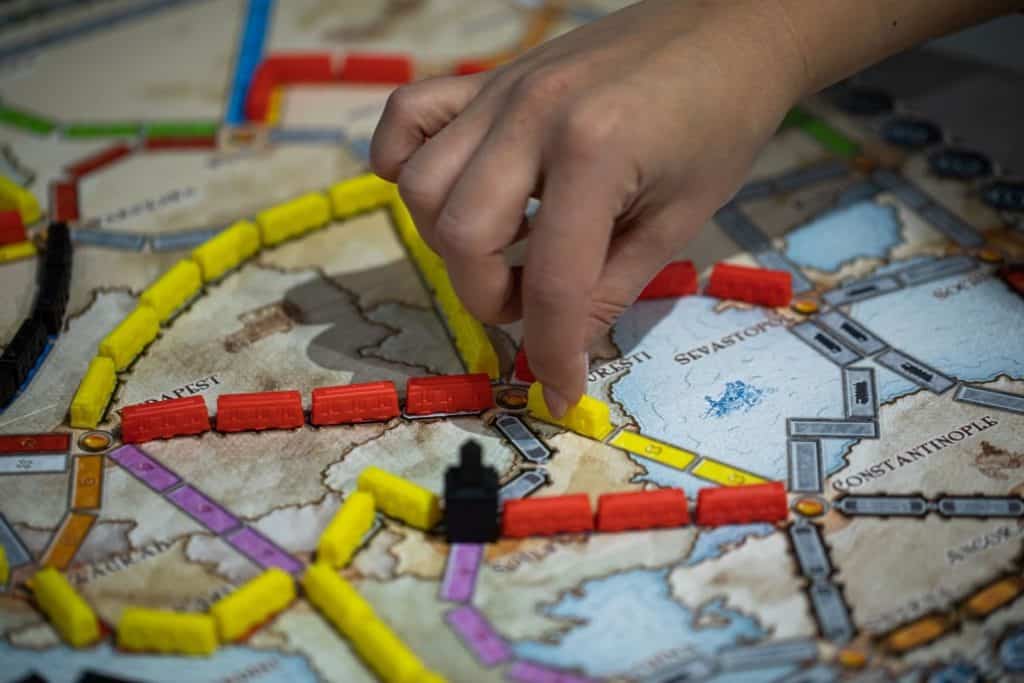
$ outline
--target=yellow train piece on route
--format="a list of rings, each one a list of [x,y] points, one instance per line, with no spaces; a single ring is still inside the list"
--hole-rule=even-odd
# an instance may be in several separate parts
[[[251,221],[241,220],[226,228],[193,250],[191,257],[199,265],[204,283],[209,283],[240,264],[259,252],[261,245],[259,228]]]
[[[404,203],[398,198],[392,204],[393,219],[400,237],[405,244],[410,256],[419,269],[424,279],[432,290],[455,344],[457,352],[470,373],[485,373],[493,380],[500,379],[500,364],[497,354],[484,326],[467,311],[456,294],[442,260],[422,239]]]
[[[0,586],[5,586],[10,577],[10,568],[4,547],[0,544]]]
[[[30,241],[22,241],[0,246],[0,263],[4,263],[33,257],[37,254],[37,250],[34,244]]]
[[[551,414],[543,397],[542,385],[538,382],[533,382],[528,391],[528,400],[527,407],[530,414],[540,420],[568,428],[573,431],[597,440],[603,440],[613,429],[610,420],[610,410],[607,404],[590,396],[584,395],[576,405],[571,407],[561,419],[555,419]]]
[[[308,600],[346,637],[375,616],[372,607],[350,584],[342,578],[327,564],[319,562],[308,566],[300,581]]]
[[[199,265],[191,259],[183,259],[167,271],[146,289],[142,293],[140,297],[140,303],[150,307],[156,312],[160,322],[166,321],[179,308],[196,294],[202,288],[202,273]]]
[[[373,524],[375,513],[375,503],[373,495],[365,491],[355,491],[348,496],[320,537],[317,548],[317,560],[337,569],[346,566],[361,543],[363,537]]]
[[[615,447],[652,460],[664,465],[684,471],[698,456],[691,452],[656,440],[636,432],[624,430],[617,433],[609,443]]]
[[[271,568],[241,586],[236,590],[213,604],[209,612],[216,622],[220,640],[225,643],[236,640],[287,607],[296,597],[295,583],[291,575],[278,568]]]
[[[324,226],[331,220],[331,209],[327,197],[318,192],[312,192],[262,211],[257,214],[256,221],[259,227],[262,245],[271,246]]]
[[[987,586],[970,596],[964,603],[964,608],[968,615],[975,618],[982,618],[999,608],[1017,599],[1024,591],[1024,577],[1018,576],[1012,576],[1001,579]]]
[[[331,200],[333,215],[336,220],[347,218],[360,213],[390,206],[392,202],[397,201],[397,187],[393,184],[372,173],[367,173],[354,178],[336,183],[328,189],[328,194]]]
[[[19,212],[23,223],[27,226],[39,220],[41,216],[40,206],[35,196],[29,191],[13,181],[0,175],[0,211],[14,210]]]
[[[371,466],[364,469],[357,479],[358,489],[372,494],[376,507],[385,514],[403,521],[418,529],[427,530],[433,527],[440,521],[441,515],[438,496],[427,489],[405,479],[376,467]]]
[[[280,120],[284,91],[283,87],[274,87],[270,94],[267,110],[263,124],[269,127],[277,126]]]
[[[725,486],[738,486],[752,484],[764,483],[769,481],[752,473],[747,472],[718,461],[705,457],[691,470],[691,474],[709,481]]]
[[[387,683],[402,683],[419,680],[419,676],[426,671],[424,664],[386,624],[375,617],[364,623],[349,636],[356,651],[381,679]]]
[[[93,610],[71,585],[63,574],[53,568],[45,568],[36,573],[30,583],[36,602],[48,618],[63,640],[73,647],[80,648],[96,642],[100,636],[99,622]]]
[[[191,655],[211,655],[219,646],[215,619],[210,614],[182,613],[134,607],[129,607],[124,610],[117,626],[117,643],[119,647],[132,651],[169,653]]]
[[[98,356],[93,358],[72,400],[70,408],[70,423],[72,427],[90,429],[95,428],[102,417],[113,393],[117,381],[114,361],[105,356]]]
[[[891,632],[884,640],[884,647],[888,650],[895,653],[904,653],[931,642],[946,633],[956,623],[954,618],[941,615],[932,615],[924,617]]]
[[[156,338],[159,332],[159,317],[152,307],[140,304],[110,333],[101,342],[99,348],[99,355],[108,357],[114,361],[115,369],[121,371],[128,367],[142,351],[148,345]]]

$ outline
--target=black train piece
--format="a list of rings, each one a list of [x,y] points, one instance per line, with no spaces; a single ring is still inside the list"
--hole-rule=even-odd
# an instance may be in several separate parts
[[[63,321],[69,296],[72,261],[72,251],[69,231],[64,223],[54,223],[49,226],[45,256],[40,261],[38,272],[38,280],[39,288],[34,307],[34,313],[45,325],[48,333],[52,335],[59,334]]]
[[[129,679],[117,677],[106,673],[93,670],[86,670],[75,683],[142,683],[136,679]]]
[[[499,535],[498,476],[495,468],[483,465],[481,447],[476,441],[470,440],[462,445],[460,452],[460,465],[447,468],[445,479],[445,518],[448,543],[480,543],[496,541]]]
[[[27,318],[22,324],[17,332],[0,357],[0,376],[5,377],[0,383],[6,388],[11,383],[8,379],[13,380],[13,384],[16,389],[23,383],[45,347],[47,340],[47,335],[45,326],[36,316]],[[10,396],[8,400],[13,396],[13,391]]]

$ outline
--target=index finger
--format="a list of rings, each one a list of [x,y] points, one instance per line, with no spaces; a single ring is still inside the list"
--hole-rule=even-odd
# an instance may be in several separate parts
[[[524,340],[532,371],[545,388],[545,399],[551,412],[558,417],[579,400],[585,390],[587,364],[585,343],[593,293],[602,271],[614,223],[621,205],[621,197],[610,182],[611,170],[591,161],[564,159],[547,172],[539,209],[533,220],[527,244],[523,281]]]

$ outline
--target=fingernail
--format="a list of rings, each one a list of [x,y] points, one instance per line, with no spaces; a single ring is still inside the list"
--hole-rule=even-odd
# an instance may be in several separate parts
[[[543,386],[543,393],[545,402],[552,416],[557,419],[561,419],[570,407],[569,401],[559,394],[559,393],[547,386]]]

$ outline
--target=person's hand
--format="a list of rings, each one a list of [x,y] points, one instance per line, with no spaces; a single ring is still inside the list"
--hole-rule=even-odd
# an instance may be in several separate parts
[[[691,2],[648,0],[553,40],[496,70],[474,76],[437,78],[402,87],[392,94],[372,142],[371,163],[376,174],[396,182],[426,242],[445,259],[454,287],[468,310],[484,322],[499,323],[524,318],[524,339],[532,371],[543,384],[549,409],[560,417],[585,391],[588,343],[606,331],[656,272],[665,265],[741,184],[758,149],[768,139],[805,84],[805,62],[774,2]],[[503,253],[506,247],[528,235],[524,272],[510,268]],[[524,209],[530,195],[542,200],[536,216],[525,222]]]

